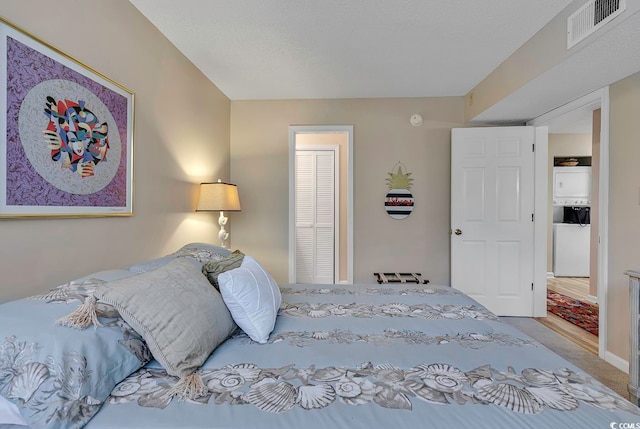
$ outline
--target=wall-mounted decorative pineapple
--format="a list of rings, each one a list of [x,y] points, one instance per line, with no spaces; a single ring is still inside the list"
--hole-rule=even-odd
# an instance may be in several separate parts
[[[390,216],[395,219],[403,219],[410,215],[414,207],[414,198],[410,191],[412,179],[410,172],[403,173],[402,168],[402,164],[398,162],[398,168],[394,175],[392,167],[392,172],[388,173],[389,176],[386,180],[389,190],[385,198],[385,209]]]

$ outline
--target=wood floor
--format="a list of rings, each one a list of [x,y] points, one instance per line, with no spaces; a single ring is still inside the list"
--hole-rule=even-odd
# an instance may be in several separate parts
[[[546,318],[536,318],[537,321],[592,353],[598,355],[598,337],[583,329],[566,321],[548,311]],[[548,289],[576,299],[588,302],[589,290],[589,278],[549,278],[547,282]]]
[[[582,301],[589,302],[589,278],[558,277],[559,278],[547,278],[547,284],[548,288],[562,294]]]

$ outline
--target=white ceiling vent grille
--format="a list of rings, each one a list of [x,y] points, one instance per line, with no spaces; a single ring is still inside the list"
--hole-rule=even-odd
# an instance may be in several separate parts
[[[599,29],[624,11],[626,7],[626,0],[591,0],[584,5],[569,17],[567,23],[567,49],[569,49]]]

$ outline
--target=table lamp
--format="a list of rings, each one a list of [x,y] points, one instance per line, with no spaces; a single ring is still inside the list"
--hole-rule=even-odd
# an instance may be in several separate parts
[[[219,178],[218,182],[200,184],[200,192],[199,199],[196,211],[220,211],[220,215],[218,221],[220,228],[218,236],[222,247],[226,249],[225,242],[229,238],[229,234],[225,229],[228,218],[224,216],[224,212],[237,212],[241,211],[238,193],[236,184],[222,182]]]

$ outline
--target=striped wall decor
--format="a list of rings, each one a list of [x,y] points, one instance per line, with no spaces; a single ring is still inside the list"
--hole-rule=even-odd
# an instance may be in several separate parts
[[[410,191],[406,189],[393,189],[385,196],[385,209],[390,216],[395,219],[403,219],[410,215],[414,207],[414,199]]]
[[[385,200],[385,209],[390,216],[394,219],[403,219],[410,215],[414,207],[414,198],[410,191],[413,180],[410,172],[403,173],[402,168],[403,164],[399,162],[396,164],[398,167],[396,173],[393,172],[393,167],[386,180],[389,191],[386,195]]]

